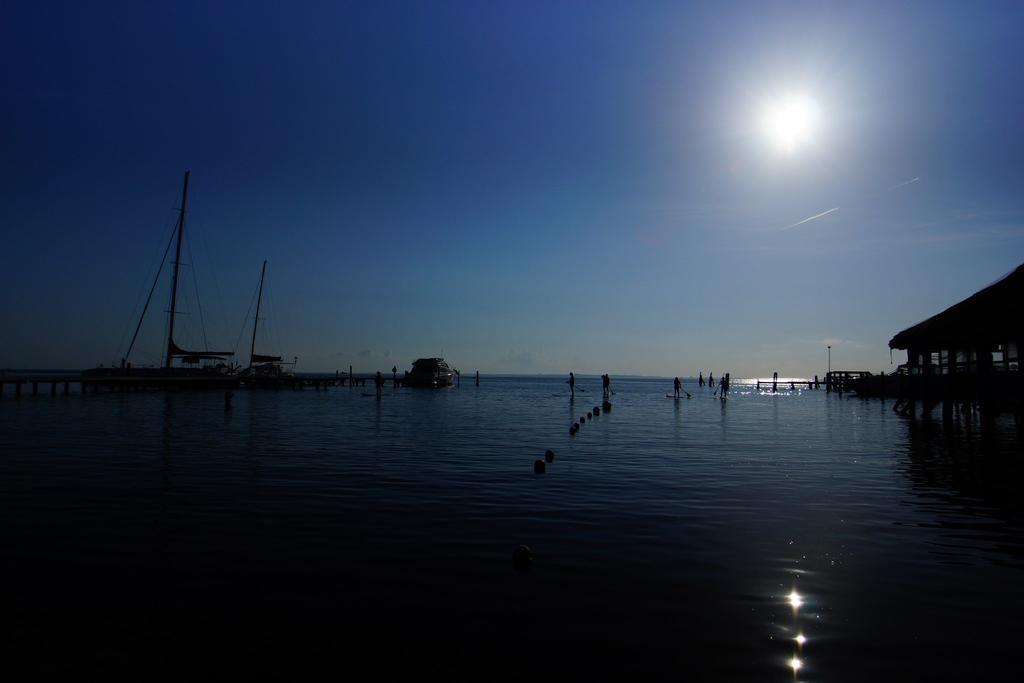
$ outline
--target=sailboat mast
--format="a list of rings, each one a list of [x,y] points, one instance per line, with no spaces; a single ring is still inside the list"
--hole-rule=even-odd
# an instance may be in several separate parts
[[[267,261],[265,259],[262,266],[261,274],[255,318],[250,356],[249,368],[252,369],[256,337],[258,326],[259,315],[265,274],[265,270]]]
[[[166,367],[171,369],[172,365],[174,344],[173,339],[176,306],[176,301],[180,264],[182,240],[185,222],[185,215],[190,171],[186,171],[184,177],[182,200],[178,224],[178,230],[176,252],[174,265],[168,333]]]

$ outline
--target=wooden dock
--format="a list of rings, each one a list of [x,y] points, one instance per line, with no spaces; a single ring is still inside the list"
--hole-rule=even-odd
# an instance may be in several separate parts
[[[65,375],[47,374],[37,375],[0,375],[0,398],[9,393],[8,384],[13,390],[13,396],[18,397],[30,390],[32,395],[40,394],[40,385],[51,395],[77,393],[81,394],[107,392],[132,392],[152,390],[191,390],[230,389],[239,386],[238,378],[230,375],[220,376],[170,376],[164,377],[148,375],[95,375],[69,374]],[[71,389],[77,385],[77,392]]]
[[[868,378],[874,377],[871,372],[865,371],[855,371],[841,370],[828,372],[825,378],[826,390],[830,392],[836,391],[840,394],[847,393],[856,389],[854,388],[863,382]]]
[[[51,395],[92,394],[118,392],[219,390],[226,391],[240,388],[261,389],[285,389],[300,390],[312,388],[318,391],[337,386],[373,386],[374,374],[354,374],[350,377],[345,373],[309,373],[271,377],[248,377],[237,374],[216,375],[158,374],[138,369],[122,373],[100,374],[0,374],[0,400],[6,396],[20,397],[24,394],[38,395],[42,393]],[[396,382],[388,375],[385,383],[401,387],[403,378],[399,377]]]
[[[756,390],[758,391],[770,389],[773,392],[778,392],[780,385],[784,392],[787,388],[792,391],[805,389],[810,390],[819,388],[819,383],[814,380],[803,379],[797,380],[758,379],[756,382]]]

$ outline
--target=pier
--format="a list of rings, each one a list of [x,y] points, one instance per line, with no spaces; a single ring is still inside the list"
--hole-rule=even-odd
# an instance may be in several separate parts
[[[867,371],[853,371],[844,370],[840,371],[831,371],[827,373],[825,379],[826,391],[833,392],[837,392],[841,394],[856,390],[857,386],[872,377],[881,378],[879,386],[884,388],[884,375],[874,375]]]
[[[145,372],[146,369],[128,370],[114,374],[50,374],[0,375],[0,398],[11,395],[17,399],[24,394],[38,395],[42,392],[51,395],[90,394],[126,392],[163,391],[228,390],[239,388],[303,390],[310,387],[318,391],[337,386],[365,386],[374,379],[375,374],[315,373],[266,377],[248,377],[236,374],[217,375],[159,374]],[[396,387],[403,386],[403,377],[394,378],[387,376],[384,381]]]
[[[0,398],[7,393],[6,385],[12,385],[14,397],[20,397],[26,388],[30,387],[32,395],[38,395],[40,385],[48,387],[50,395],[77,393],[81,394],[105,392],[143,391],[155,389],[225,389],[238,386],[238,379],[230,376],[220,377],[191,377],[187,376],[167,377],[121,375],[99,376],[89,376],[78,374],[57,375],[43,374],[39,375],[0,375]],[[78,385],[78,392],[72,392],[72,385]]]

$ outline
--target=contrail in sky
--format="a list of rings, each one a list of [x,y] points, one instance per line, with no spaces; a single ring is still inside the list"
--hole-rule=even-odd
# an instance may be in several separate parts
[[[906,181],[902,182],[891,187],[890,190],[899,188],[908,185],[912,184],[920,180],[919,176]]]
[[[839,210],[839,207],[835,207],[825,211],[807,218],[800,221],[784,227],[782,230],[790,229],[817,219],[832,213]]]

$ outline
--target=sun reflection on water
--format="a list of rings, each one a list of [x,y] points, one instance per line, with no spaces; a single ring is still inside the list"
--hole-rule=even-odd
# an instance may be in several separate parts
[[[803,658],[804,647],[808,640],[800,625],[800,608],[809,603],[807,597],[799,593],[794,586],[783,598],[789,605],[792,611],[793,625],[791,630],[787,630],[791,636],[793,645],[792,655],[786,661],[786,665],[791,671],[795,682],[799,673],[805,666],[805,662]]]

